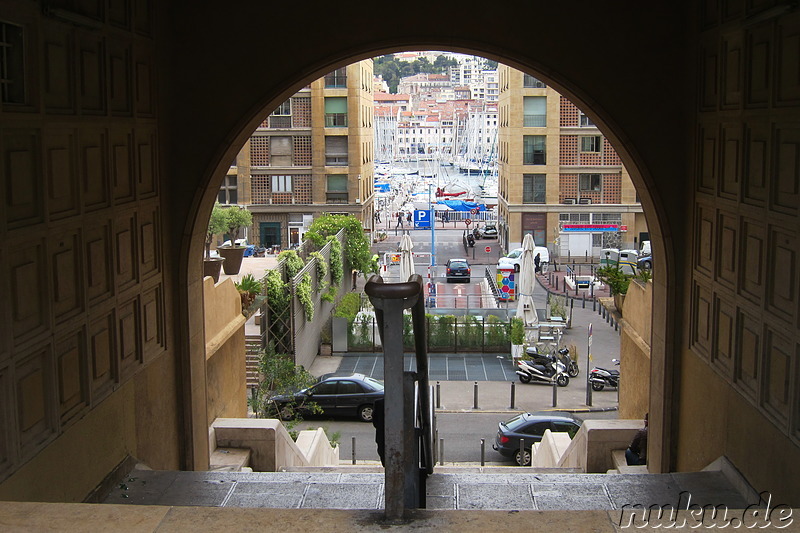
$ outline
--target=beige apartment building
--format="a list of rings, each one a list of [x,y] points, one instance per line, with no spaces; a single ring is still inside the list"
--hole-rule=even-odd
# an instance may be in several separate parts
[[[266,117],[237,155],[220,189],[218,198],[220,203],[245,205],[253,214],[253,225],[248,236],[248,242],[267,247],[278,246],[285,248],[300,244],[314,217],[324,212],[351,214],[363,221],[367,230],[373,227],[373,71],[372,60],[368,59],[339,68],[301,89]]]
[[[536,244],[546,246],[559,257],[597,256],[604,247],[638,248],[640,241],[648,239],[646,222],[632,182],[618,155],[594,123],[569,100],[541,81],[516,69],[500,64],[498,70],[500,89],[498,135],[499,182],[498,187],[498,218],[501,242],[507,250],[520,246],[525,233],[532,233]]]

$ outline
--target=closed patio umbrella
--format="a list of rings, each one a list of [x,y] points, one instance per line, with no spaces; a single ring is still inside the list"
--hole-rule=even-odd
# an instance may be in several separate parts
[[[399,246],[399,249],[401,253],[400,262],[400,282],[406,282],[411,275],[415,273],[413,258],[412,253],[413,243],[409,234],[404,234],[401,238]]]
[[[518,304],[516,316],[522,319],[525,326],[527,328],[538,324],[538,318],[532,296],[535,284],[535,269],[533,249],[535,245],[531,234],[526,234],[524,238],[522,247],[523,251],[520,260],[520,268],[517,275],[516,288]]]

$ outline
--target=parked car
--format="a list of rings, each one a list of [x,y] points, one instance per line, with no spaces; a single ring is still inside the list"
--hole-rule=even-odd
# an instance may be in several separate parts
[[[318,383],[306,389],[301,390],[291,395],[276,396],[272,400],[276,406],[283,420],[292,419],[296,414],[309,413],[312,402],[320,407],[325,415],[334,416],[358,416],[362,421],[371,422],[373,417],[374,404],[376,400],[384,397],[384,386],[383,382],[361,374],[352,374],[341,376],[324,375]],[[294,400],[294,406],[289,405]]]
[[[446,281],[448,282],[462,280],[468,282],[470,281],[471,269],[467,260],[462,258],[454,258],[448,260],[446,264]]]
[[[503,257],[499,258],[498,265],[513,265],[516,272],[519,272],[522,253],[523,249],[521,248],[516,248]],[[540,265],[542,272],[546,272],[549,265],[549,252],[546,247],[536,246],[533,251],[534,258],[538,252],[540,256]]]
[[[637,264],[638,268],[642,269],[651,270],[653,266],[653,262],[652,255],[647,255],[638,259]]]
[[[556,415],[545,413],[523,413],[499,424],[498,430],[493,448],[505,457],[513,458],[518,465],[525,466],[531,464],[531,451],[533,444],[541,441],[545,431],[549,429],[554,432],[568,432],[571,438],[575,435],[584,421],[572,415]],[[520,455],[520,440],[523,440],[523,451]]]
[[[481,239],[498,238],[498,232],[496,224],[492,222],[488,222],[482,227],[477,227],[473,230],[473,234],[476,239]]]

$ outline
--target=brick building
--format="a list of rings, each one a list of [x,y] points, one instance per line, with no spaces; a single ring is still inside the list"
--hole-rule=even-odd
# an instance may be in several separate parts
[[[338,69],[304,87],[284,102],[266,118],[247,141],[231,166],[219,192],[219,203],[246,205],[253,213],[253,225],[247,238],[250,243],[285,248],[302,242],[304,234],[315,217],[324,212],[351,214],[364,221],[367,228],[371,227],[373,218],[372,196],[373,190],[373,77],[372,60],[364,60]]]
[[[632,182],[617,153],[590,118],[565,97],[536,78],[505,65],[498,65],[500,86],[498,138],[499,150],[498,216],[502,242],[508,250],[519,246],[525,233],[532,233],[537,245],[545,245],[561,257],[573,255],[597,255],[605,247],[634,248],[647,234],[646,222]]]

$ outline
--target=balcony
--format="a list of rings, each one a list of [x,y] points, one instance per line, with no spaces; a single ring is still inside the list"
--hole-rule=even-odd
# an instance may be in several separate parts
[[[546,127],[546,115],[523,115],[523,127]]]

